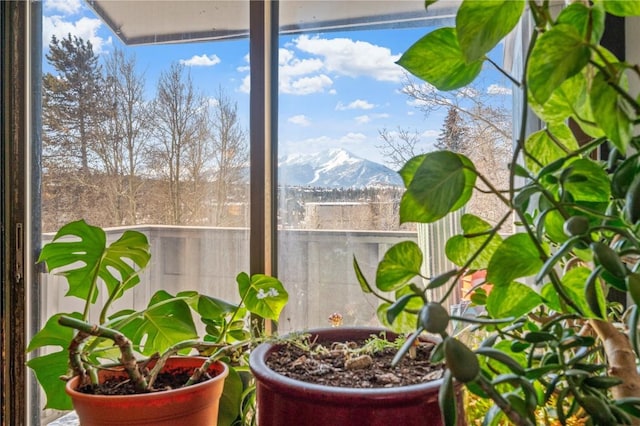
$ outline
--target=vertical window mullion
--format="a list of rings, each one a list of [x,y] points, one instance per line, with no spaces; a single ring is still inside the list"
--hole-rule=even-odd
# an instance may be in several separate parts
[[[250,270],[252,274],[261,273],[277,276],[277,254],[276,250],[277,218],[277,100],[278,76],[278,0],[272,1],[250,1],[250,65],[251,69],[250,110],[250,203],[251,207],[250,228]]]

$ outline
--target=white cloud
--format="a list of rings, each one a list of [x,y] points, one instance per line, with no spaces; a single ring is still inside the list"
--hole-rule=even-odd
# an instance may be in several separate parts
[[[355,121],[359,124],[365,124],[370,122],[374,120],[385,119],[390,117],[390,115],[386,113],[377,113],[379,114],[363,115],[355,117]]]
[[[339,111],[346,110],[358,109],[367,110],[374,108],[374,105],[364,100],[358,99],[346,105],[339,101],[335,108],[335,109]]]
[[[43,4],[45,13],[58,12],[67,15],[71,15],[80,12],[82,5],[80,0],[45,0]]]
[[[236,70],[239,72],[249,72],[250,70],[250,54],[246,54],[243,59],[248,64],[246,65],[237,67]]]
[[[507,87],[501,86],[497,84],[491,84],[487,89],[487,93],[492,95],[496,94],[503,95],[512,95],[512,89]]]
[[[81,38],[85,41],[91,42],[95,54],[99,54],[104,51],[106,47],[112,44],[112,38],[109,37],[105,39],[96,35],[101,25],[100,19],[94,19],[83,17],[76,21],[65,20],[64,17],[57,15],[43,17],[43,44],[47,50],[53,34],[60,40],[68,37],[69,34]]]
[[[331,137],[326,135],[298,140],[297,139],[284,141],[280,140],[280,154],[285,155],[292,153],[309,153],[320,152],[329,149],[341,147],[341,148],[356,149],[371,139],[362,133],[351,132],[338,137]]]
[[[346,38],[327,39],[302,35],[293,41],[295,47],[304,52],[322,57],[324,66],[328,71],[352,77],[367,76],[380,81],[400,82],[404,74],[401,67],[394,63],[399,59],[400,54],[393,55],[388,48],[361,41],[356,41]]]
[[[339,138],[339,142],[342,144],[351,144],[363,142],[367,140],[367,136],[362,133],[358,133],[350,132],[345,135]]]
[[[242,93],[250,93],[250,76],[248,75],[243,78],[242,83],[238,90]]]
[[[308,59],[302,59],[296,58],[294,51],[282,48],[279,51],[279,89],[281,93],[300,95],[305,95],[322,92],[332,85],[333,81],[325,74],[320,72],[323,67],[322,61],[314,58]]]
[[[289,116],[288,122],[298,125],[303,126],[308,126],[311,124],[309,119],[304,115],[300,114],[301,115],[297,115],[290,117]]]
[[[331,86],[334,82],[327,76],[323,74],[317,76],[307,77],[303,77],[298,79],[280,80],[280,91],[284,93],[300,95],[305,95],[323,92],[326,88]]]
[[[404,74],[402,68],[395,64],[401,55],[393,55],[388,48],[375,45],[367,42],[357,41],[345,38],[327,39],[302,35],[284,47],[279,49],[279,91],[284,94],[301,95],[307,95],[315,93],[323,93],[336,94],[335,89],[331,87],[335,77],[343,76],[356,77],[368,77],[380,81],[398,82],[402,81]],[[237,72],[249,72],[248,66],[237,67]],[[245,81],[239,90],[243,92],[248,92],[248,86]],[[250,62],[247,54],[245,61]]]
[[[180,60],[179,63],[188,66],[213,66],[221,62],[220,58],[214,54],[208,55],[205,54],[201,55],[195,55],[189,59],[185,60]]]
[[[423,138],[428,139],[432,139],[438,136],[439,136],[440,132],[436,130],[427,130],[423,132],[422,131],[421,135]]]

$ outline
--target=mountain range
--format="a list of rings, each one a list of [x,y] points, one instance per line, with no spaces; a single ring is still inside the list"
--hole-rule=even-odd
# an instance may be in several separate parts
[[[399,174],[386,166],[357,156],[343,149],[332,149],[314,154],[293,154],[280,158],[278,166],[279,174],[279,183],[288,186],[304,186],[334,188],[357,188],[391,186],[402,186],[403,182]]]

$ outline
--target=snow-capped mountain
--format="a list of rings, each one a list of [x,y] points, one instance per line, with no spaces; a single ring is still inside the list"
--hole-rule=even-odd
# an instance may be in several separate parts
[[[279,183],[289,186],[306,186],[336,188],[346,188],[353,187],[358,188],[382,186],[402,186],[403,182],[398,173],[381,164],[361,158],[343,149],[334,149],[315,154],[293,154],[279,159]]]

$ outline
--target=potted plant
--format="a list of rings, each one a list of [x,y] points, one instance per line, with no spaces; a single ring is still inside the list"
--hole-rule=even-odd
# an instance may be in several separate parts
[[[456,268],[439,276],[430,277],[427,285],[412,281],[420,275],[423,254],[415,243],[403,242],[389,249],[378,266],[374,285],[370,284],[354,262],[363,290],[380,296],[388,322],[393,323],[400,315],[412,317],[418,325],[410,340],[428,331],[443,336],[439,350],[447,368],[439,399],[446,424],[455,424],[455,399],[449,396],[454,383],[463,383],[473,397],[491,400],[494,405],[487,412],[483,424],[496,424],[503,419],[517,425],[535,425],[552,417],[564,425],[571,421],[597,425],[640,424],[640,392],[638,327],[640,294],[640,138],[634,135],[634,126],[640,122],[640,103],[636,93],[629,91],[629,80],[640,75],[640,66],[620,60],[600,44],[605,27],[605,15],[640,16],[640,1],[573,1],[556,13],[550,1],[463,1],[457,12],[454,27],[438,29],[425,35],[403,54],[397,63],[440,90],[460,89],[471,83],[488,60],[486,55],[512,31],[521,19],[531,19],[533,35],[524,53],[524,75],[512,75],[493,63],[522,93],[523,122],[530,108],[544,124],[541,130],[527,135],[525,121],[516,135],[508,188],[498,187],[481,174],[470,159],[453,151],[434,151],[409,160],[400,171],[406,187],[400,206],[401,222],[432,222],[466,205],[474,189],[489,192],[510,211],[496,224],[490,224],[477,216],[465,213],[460,221],[464,232],[449,239],[444,250]],[[483,270],[491,292],[477,286],[471,300],[487,312],[474,318],[452,316],[442,305],[445,300],[429,300],[427,290],[443,287],[450,296],[462,276]],[[468,322],[486,338],[476,347],[470,347],[446,331],[451,320]],[[516,232],[504,237],[500,231],[514,217]],[[621,293],[623,304],[610,301],[613,292]],[[577,142],[576,129],[586,136],[586,142]]]
[[[276,320],[289,297],[281,283],[273,277],[240,273],[237,278],[241,303],[234,304],[192,291],[185,291],[174,295],[162,290],[152,296],[146,308],[141,310],[127,309],[112,312],[113,303],[140,283],[139,273],[148,265],[151,255],[146,235],[129,229],[108,246],[105,231],[80,220],[64,225],[42,250],[39,261],[45,263],[49,273],[63,275],[70,286],[65,297],[83,300],[82,312],[55,313],[29,343],[28,351],[51,349],[27,361],[48,397],[46,407],[63,410],[76,409],[82,425],[124,424],[149,425],[198,424],[231,424],[246,414],[246,407],[251,405],[251,384],[246,380],[247,368],[244,362],[254,338],[249,324],[249,315]],[[106,383],[118,380],[116,389],[106,389]],[[181,379],[170,377],[168,373],[180,374]],[[83,389],[106,395],[82,393]],[[198,326],[193,318],[199,318],[202,323]],[[124,388],[132,388],[126,392],[119,392]],[[96,407],[97,415],[91,413]]]
[[[389,361],[379,360],[375,353],[389,347],[394,357],[398,349],[395,342],[399,335],[382,328],[336,326],[329,328],[314,329],[302,334],[294,333],[274,341],[263,342],[250,353],[250,366],[256,381],[258,408],[258,425],[263,426],[281,426],[291,424],[292,419],[309,426],[323,426],[327,425],[344,426],[358,424],[373,426],[389,425],[390,421],[409,426],[440,426],[442,423],[438,400],[442,374],[441,368],[430,361],[428,354],[434,343],[429,344],[425,357],[415,364],[409,360],[401,369],[388,369]],[[420,371],[420,377],[406,385],[401,381],[404,376],[415,375],[415,371]],[[457,392],[460,425],[463,424],[461,392]],[[285,363],[282,367],[273,366],[272,362]],[[379,386],[369,386],[369,382],[377,382]],[[322,379],[309,381],[314,376]],[[297,369],[300,374],[292,375]],[[302,345],[302,351],[295,350]],[[365,374],[355,374],[358,370]]]

